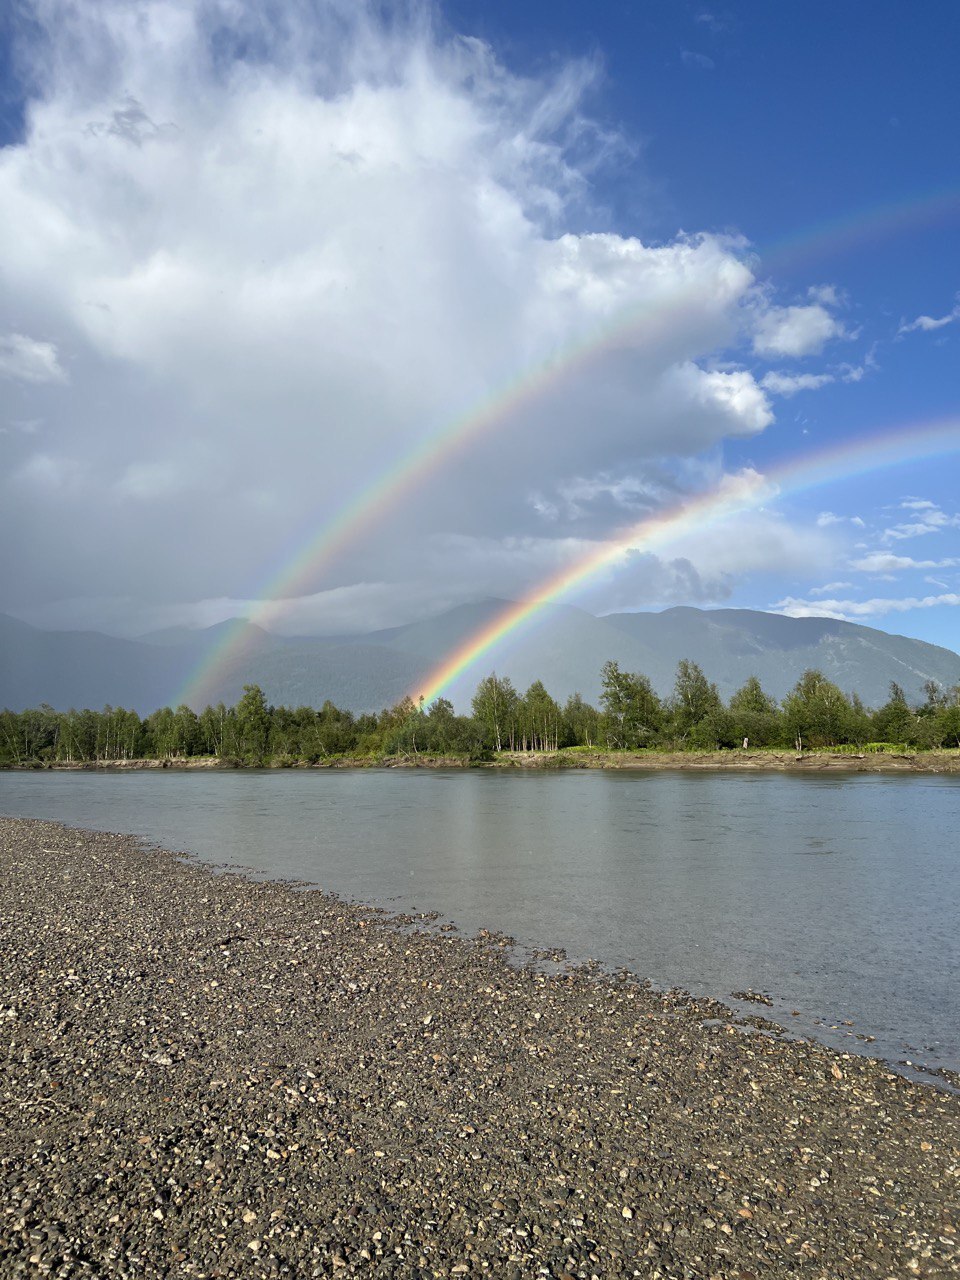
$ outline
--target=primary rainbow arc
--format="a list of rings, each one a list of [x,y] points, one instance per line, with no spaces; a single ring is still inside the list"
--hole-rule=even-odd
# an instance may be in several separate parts
[[[742,480],[687,501],[661,514],[641,521],[617,537],[592,549],[568,566],[544,580],[520,601],[511,604],[464,642],[427,676],[413,696],[429,705],[500,643],[550,605],[629,552],[649,552],[695,529],[700,530],[769,501],[771,483],[777,486],[777,497],[897,464],[960,452],[960,416],[955,415],[932,423],[907,425],[782,462],[762,476],[754,472],[755,481]]]

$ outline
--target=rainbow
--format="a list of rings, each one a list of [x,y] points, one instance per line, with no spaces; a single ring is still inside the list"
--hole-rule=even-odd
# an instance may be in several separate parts
[[[202,706],[217,674],[229,663],[239,665],[255,640],[246,622],[268,625],[343,551],[379,523],[417,487],[439,471],[452,456],[503,425],[555,383],[575,372],[617,343],[642,341],[645,333],[659,330],[695,298],[693,286],[654,306],[641,305],[619,313],[585,337],[521,373],[475,407],[422,438],[408,452],[396,458],[332,517],[305,538],[254,594],[258,601],[246,618],[238,619],[192,673],[175,701]],[[957,216],[960,211],[960,193],[956,188],[874,209],[857,211],[784,238],[758,253],[767,271],[850,245],[868,233],[880,237]]]
[[[955,220],[960,212],[960,191],[954,186],[918,197],[914,196],[872,208],[860,209],[806,227],[773,243],[765,249],[757,250],[767,269],[774,268],[781,271],[805,265],[814,258],[872,248],[875,242],[910,231],[930,227]]]
[[[244,647],[257,643],[245,623],[267,624],[283,612],[289,599],[356,540],[377,525],[418,486],[438,472],[449,459],[479,437],[496,430],[563,377],[572,374],[616,344],[642,341],[646,334],[661,333],[672,317],[681,315],[697,295],[693,287],[678,289],[670,299],[655,306],[644,304],[618,312],[606,323],[532,368],[528,368],[480,405],[420,441],[412,450],[398,458],[304,543],[258,593],[260,599],[248,618],[237,620],[194,672],[174,702],[200,706],[214,677],[228,662],[243,662]]]
[[[500,642],[530,622],[544,607],[555,602],[605,568],[613,567],[629,553],[652,551],[692,531],[719,524],[730,517],[764,504],[773,496],[784,496],[889,466],[960,452],[960,417],[954,416],[928,424],[903,426],[781,462],[764,475],[750,469],[728,479],[716,489],[635,524],[615,538],[591,548],[583,556],[539,584],[523,600],[510,604],[447,657],[427,678],[415,695],[429,705]]]

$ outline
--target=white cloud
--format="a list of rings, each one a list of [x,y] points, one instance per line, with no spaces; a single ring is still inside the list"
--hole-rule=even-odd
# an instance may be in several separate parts
[[[831,374],[791,374],[779,371],[769,371],[761,380],[760,385],[765,389],[776,395],[791,396],[802,390],[816,390],[835,381],[835,377]]]
[[[938,318],[923,314],[909,322],[902,320],[897,331],[898,337],[915,332],[932,332],[943,328],[960,318],[960,303],[948,313]]]
[[[904,499],[899,505],[901,509],[917,511],[939,511],[939,505],[928,499]]]
[[[108,0],[81,6],[52,2],[39,8],[38,75],[23,140],[0,151],[0,206],[8,233],[0,243],[0,332],[54,334],[70,357],[71,403],[43,407],[45,449],[6,474],[0,506],[0,536],[29,550],[1,569],[3,599],[36,609],[71,599],[82,574],[91,600],[116,602],[115,616],[212,619],[245,609],[296,553],[319,540],[326,523],[441,430],[464,420],[475,425],[402,500],[300,584],[282,626],[326,630],[403,620],[402,614],[488,593],[515,594],[614,531],[637,511],[662,509],[671,497],[650,478],[660,458],[715,457],[723,439],[761,433],[774,420],[769,394],[788,394],[840,373],[756,377],[742,366],[749,348],[786,357],[813,353],[843,328],[829,312],[843,303],[833,286],[820,286],[798,307],[772,308],[757,287],[740,241],[716,235],[678,235],[656,245],[611,232],[592,204],[591,173],[622,144],[587,115],[593,66],[569,63],[544,80],[513,75],[482,42],[434,36],[425,23],[382,25],[372,5],[263,8],[236,2],[217,8],[181,0]],[[723,595],[733,574],[822,566],[837,551],[821,531],[798,531],[760,512],[645,563],[630,588]],[[34,342],[33,368],[65,380],[54,345]],[[120,500],[141,504],[117,539]],[[20,374],[19,395],[41,390]]]
[[[720,507],[712,517],[708,511],[695,529],[678,522],[673,533],[665,535],[656,510],[640,521],[634,538],[623,532],[619,554],[563,598],[596,613],[680,603],[718,603],[729,598],[734,583],[740,575],[785,572],[807,575],[836,556],[836,547],[826,534],[795,528],[774,512],[759,508],[762,501],[775,495],[775,487],[757,473],[749,471],[719,478],[714,491],[727,495],[731,502],[757,502],[757,507],[722,516]],[[429,552],[433,578],[449,581],[457,566],[469,582],[486,573],[489,593],[519,598],[534,584],[603,548],[597,539],[444,539],[435,540]],[[695,497],[660,499],[659,512],[670,515]]]
[[[424,22],[382,24],[373,6],[287,8],[282,18],[241,2],[219,10],[181,0],[107,0],[93,7],[54,3],[38,9],[37,75],[24,139],[0,151],[0,203],[7,232],[0,244],[0,332],[57,333],[71,352],[71,404],[44,410],[48,460],[8,474],[0,511],[0,537],[17,530],[36,553],[4,568],[4,600],[62,599],[80,571],[90,575],[90,596],[128,598],[141,589],[160,599],[243,599],[276,574],[277,559],[317,537],[321,525],[441,428],[468,419],[477,427],[406,503],[388,539],[357,539],[305,592],[395,575],[406,583],[426,538],[452,532],[479,538],[505,529],[520,540],[542,525],[528,495],[559,512],[555,537],[566,537],[561,489],[574,477],[641,475],[644,463],[663,454],[689,455],[762,430],[774,419],[768,398],[749,371],[715,364],[741,347],[757,290],[740,241],[686,234],[656,245],[598,230],[591,202],[590,172],[621,145],[586,114],[594,67],[574,62],[541,81],[513,75],[477,40],[437,38]],[[82,441],[85,546],[62,536],[79,519],[79,506],[42,501],[41,473],[49,491]],[[52,343],[7,347],[34,377],[65,378]],[[116,498],[149,499],[128,538],[114,538]],[[232,522],[210,521],[213,508],[231,510]]]
[[[374,582],[357,583],[305,595],[265,613],[256,600],[239,601],[227,600],[201,602],[200,610],[188,605],[182,606],[183,615],[205,617],[216,613],[222,618],[241,616],[253,617],[259,625],[283,635],[338,635],[375,630],[421,620],[472,598],[469,594],[437,584],[420,581]]]
[[[43,424],[43,418],[33,418],[29,419],[9,419],[6,426],[0,427],[0,434],[8,434],[12,432],[22,435],[36,435]]]
[[[926,500],[907,500],[900,504],[901,508],[915,512],[918,518],[891,526],[884,530],[881,536],[882,541],[888,542],[904,540],[940,532],[947,529],[960,527],[960,515],[948,515],[939,506]]]
[[[842,516],[829,511],[825,511],[818,514],[816,522],[819,527],[824,528],[834,525],[848,523],[856,527],[861,528],[865,527],[865,522],[861,516]]]
[[[955,567],[960,564],[960,560],[950,558],[938,560],[916,560],[912,558],[888,553],[874,553],[865,557],[850,562],[850,567],[859,571],[886,574],[909,570],[916,570]]]
[[[688,560],[704,579],[718,579],[726,575],[741,576],[747,574],[784,573],[795,575],[809,575],[825,564],[831,564],[837,556],[837,545],[830,535],[820,531],[795,527],[774,511],[757,509],[715,522],[708,520],[701,527],[670,539],[669,556]]]
[[[18,610],[18,616],[40,625],[99,625],[127,635],[171,625],[206,626],[233,616],[253,617],[261,625],[282,634],[335,634],[386,626],[421,618],[484,594],[520,599],[533,585],[603,548],[603,541],[593,538],[443,534],[428,539],[421,549],[423,576],[355,583],[307,594],[264,610],[254,598],[222,597],[149,606],[133,599],[100,599],[92,610],[86,602],[68,599],[40,609]],[[657,551],[651,551],[639,534],[633,547],[627,537],[617,558],[564,599],[596,612],[684,603],[712,604],[728,599],[736,578],[743,573],[791,572],[805,575],[835,556],[835,547],[822,533],[792,529],[783,518],[767,510],[746,510],[663,540],[654,511],[650,527],[657,539]],[[716,480],[716,491],[726,493],[732,501],[762,501],[776,490],[759,474],[748,471]],[[654,509],[671,513],[681,503],[660,491]]]
[[[663,487],[647,476],[599,474],[589,477],[575,477],[561,483],[556,490],[561,505],[547,500],[537,493],[531,499],[546,520],[557,520],[562,510],[567,517],[575,520],[600,504],[622,509],[624,520],[640,518],[641,513],[655,510],[664,503],[666,497]]]
[[[808,289],[807,294],[811,301],[826,307],[838,308],[845,304],[845,299],[838,287],[832,284],[824,284],[816,286],[812,286]]]
[[[0,335],[0,376],[18,380],[30,384],[65,384],[68,380],[67,374],[60,364],[56,346],[49,342],[34,339],[20,333],[12,332]]]
[[[39,452],[30,456],[14,473],[14,480],[22,484],[37,497],[45,491],[52,494],[59,494],[68,489],[77,489],[83,481],[86,469],[79,460],[60,455]]]
[[[767,399],[751,374],[742,370],[729,372],[701,369],[692,362],[672,367],[664,377],[662,385],[677,396],[678,407],[692,405],[711,411],[718,410],[728,424],[724,434],[734,436],[758,434],[775,419]]]
[[[136,500],[153,500],[168,497],[183,487],[183,480],[176,467],[169,463],[144,462],[129,465],[115,485],[115,490],[119,496]]]
[[[853,583],[840,581],[826,584],[818,588],[811,588],[809,592],[810,596],[823,596],[840,590],[852,588]]]
[[[760,381],[761,386],[775,395],[790,396],[804,390],[817,390],[824,386],[836,383],[859,383],[867,373],[867,365],[855,366],[842,362],[831,366],[829,370],[820,374],[806,373],[792,373],[781,370],[773,370],[766,373]]]
[[[938,532],[938,526],[931,522],[906,522],[885,529],[881,536],[882,540],[888,542],[908,539],[932,533]]]
[[[780,356],[801,357],[819,353],[829,340],[844,336],[844,326],[820,303],[784,307],[770,306],[758,312],[754,328],[753,349],[759,356],[770,357]]]
[[[681,60],[685,66],[696,69],[705,70],[714,70],[716,65],[713,59],[699,52],[684,49],[681,53]]]
[[[263,617],[259,600],[240,597],[221,597],[150,604],[138,596],[67,597],[16,611],[15,616],[42,629],[72,628],[99,631],[132,638],[170,627],[205,628],[233,618],[256,618],[258,623],[281,635],[334,635],[370,630],[414,621],[462,602],[455,594],[445,597],[435,589],[428,593],[418,583],[368,583],[356,584],[300,597],[283,610],[278,609],[275,618]]]
[[[875,598],[863,601],[832,599],[812,601],[788,597],[770,606],[771,610],[790,617],[811,617],[822,616],[854,621],[861,618],[882,616],[892,613],[903,613],[918,609],[960,606],[960,594],[947,593],[937,596],[897,598]]]

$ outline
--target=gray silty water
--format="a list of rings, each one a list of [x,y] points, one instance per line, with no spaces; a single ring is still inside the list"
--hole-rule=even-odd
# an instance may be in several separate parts
[[[868,1052],[960,1070],[960,839],[960,779],[940,776],[805,776],[772,774],[424,772],[184,772],[0,774],[0,812],[54,819],[85,827],[131,832],[214,863],[233,862],[272,878],[295,877],[351,898],[404,910],[436,910],[464,930],[499,929],[532,946],[565,947],[571,957],[596,957],[603,965],[627,967],[658,984],[726,998],[744,989],[769,992],[790,1026],[848,1048],[864,1048],[855,1034],[875,1036]]]

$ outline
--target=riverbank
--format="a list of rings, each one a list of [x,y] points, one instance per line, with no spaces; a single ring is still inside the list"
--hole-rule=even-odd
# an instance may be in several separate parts
[[[462,755],[411,754],[382,756],[332,756],[316,761],[298,761],[285,757],[252,766],[238,760],[210,756],[68,762],[60,761],[8,766],[12,771],[58,770],[75,771],[128,770],[221,770],[254,767],[285,769],[463,769],[620,770],[783,771],[865,773],[960,773],[960,750],[917,751],[895,750],[862,752],[821,750],[797,752],[793,750],[641,751],[611,751],[581,748],[568,748],[543,752],[500,751],[488,759],[474,760]]]
[[[939,773],[960,771],[960,751],[890,752],[857,753],[823,750],[797,752],[793,750],[730,750],[676,752],[649,750],[637,751],[589,751],[581,748],[544,753],[502,753],[494,766],[505,767],[624,770],[782,771],[866,773],[917,772]]]
[[[501,938],[464,940],[315,892],[212,873],[124,837],[76,831],[51,823],[0,819],[0,959],[4,976],[0,1070],[0,1272],[5,1275],[187,1276],[600,1277],[939,1277],[960,1273],[960,1098],[895,1076],[883,1064],[737,1029],[721,1005],[580,972],[549,975],[510,967]]]

